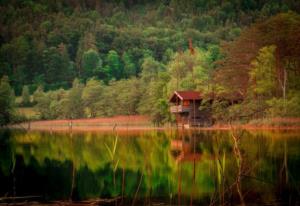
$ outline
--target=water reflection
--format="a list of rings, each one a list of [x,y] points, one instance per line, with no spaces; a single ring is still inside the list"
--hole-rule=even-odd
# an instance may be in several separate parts
[[[291,205],[299,203],[300,178],[298,174],[300,169],[300,135],[298,131],[274,132],[270,131],[260,132],[236,132],[234,136],[229,131],[147,131],[119,133],[62,133],[11,131],[1,131],[0,140],[0,196],[4,197],[19,196],[38,196],[40,201],[63,200],[79,201],[98,198],[107,200],[112,199],[119,204],[128,204],[133,205],[161,203],[173,205],[196,205],[200,204],[209,205],[254,203],[262,204],[286,203]]]

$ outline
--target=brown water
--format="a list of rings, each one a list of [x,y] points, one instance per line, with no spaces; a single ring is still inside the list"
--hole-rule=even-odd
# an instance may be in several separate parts
[[[35,131],[28,132],[17,130],[3,130],[0,134],[0,198],[0,202],[15,202],[36,201],[45,203],[55,201],[98,201],[102,204],[121,205],[222,205],[252,204],[257,205],[293,205],[300,204],[300,131],[234,131],[233,136],[231,131],[187,131],[183,132],[169,131],[150,131],[114,133],[72,133],[68,132],[62,133],[39,132]],[[12,199],[7,197],[23,197],[19,199]]]

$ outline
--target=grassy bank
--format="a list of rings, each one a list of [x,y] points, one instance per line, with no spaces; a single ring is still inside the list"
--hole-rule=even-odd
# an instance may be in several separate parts
[[[299,130],[300,128],[300,118],[294,118],[288,117],[282,118],[284,117],[280,117],[276,118],[268,118],[254,119],[247,122],[244,122],[236,121],[232,123],[232,127],[237,128],[241,128],[249,130],[257,129],[259,130],[278,129],[282,130],[287,129],[292,129]],[[230,125],[226,123],[220,123],[214,125],[210,128],[206,128],[209,129],[227,129],[225,130],[232,129]]]
[[[149,117],[140,115],[130,115],[128,116],[119,116],[98,118],[80,119],[76,119],[72,120],[68,119],[58,120],[50,120],[30,121],[18,124],[12,125],[11,124],[10,128],[16,128],[36,130],[55,131],[66,131],[70,130],[77,131],[111,131],[115,129],[120,131],[125,130],[141,130],[164,129],[168,129],[172,127],[168,124],[163,127],[155,127],[151,121]],[[235,122],[231,125],[235,128],[241,128],[249,130],[300,130],[300,118],[266,118],[264,119],[258,119],[252,120],[247,123]],[[210,127],[203,127],[193,128],[191,129],[210,130],[230,130],[231,126],[228,124],[216,124]],[[175,125],[172,128],[176,128]]]
[[[289,117],[283,118],[280,117],[276,118],[272,118],[256,119],[252,120],[244,126],[255,127],[263,127],[286,128],[300,128],[300,118],[287,118]]]
[[[119,116],[98,118],[80,119],[76,119],[72,120],[68,119],[58,120],[52,120],[30,121],[9,126],[12,128],[17,128],[37,130],[46,130],[61,131],[68,130],[73,129],[71,130],[90,131],[103,131],[116,129],[119,130],[124,130],[131,129],[129,130],[148,129],[154,129],[153,125],[151,121],[147,116],[137,115],[130,115],[126,116]]]

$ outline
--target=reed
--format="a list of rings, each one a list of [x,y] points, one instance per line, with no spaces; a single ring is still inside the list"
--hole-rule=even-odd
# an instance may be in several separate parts
[[[109,146],[105,143],[104,143],[110,157],[111,164],[113,171],[113,179],[114,189],[116,186],[116,176],[115,176],[117,168],[118,168],[119,160],[120,159],[116,159],[116,151],[118,143],[118,136],[119,135],[115,134],[115,137],[111,146],[111,147]]]

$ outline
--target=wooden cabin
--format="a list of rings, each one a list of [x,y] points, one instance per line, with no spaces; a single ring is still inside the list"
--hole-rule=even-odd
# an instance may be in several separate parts
[[[175,91],[171,97],[169,101],[170,105],[170,112],[174,114],[176,118],[176,121],[178,126],[187,127],[187,128],[191,126],[202,126],[211,124],[211,118],[209,113],[208,112],[200,111],[199,108],[203,99],[203,98],[200,92],[194,91]]]

